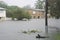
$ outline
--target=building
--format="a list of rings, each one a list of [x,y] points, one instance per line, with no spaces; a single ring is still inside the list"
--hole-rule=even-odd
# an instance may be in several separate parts
[[[0,7],[0,20],[6,20],[6,10],[5,9]]]
[[[36,19],[45,18],[45,10],[43,9],[28,9],[29,14],[31,15],[33,19]]]

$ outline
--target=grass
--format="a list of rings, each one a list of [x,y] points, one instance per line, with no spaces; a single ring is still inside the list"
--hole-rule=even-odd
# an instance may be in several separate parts
[[[54,34],[54,40],[60,40],[60,33],[56,33],[58,34]]]

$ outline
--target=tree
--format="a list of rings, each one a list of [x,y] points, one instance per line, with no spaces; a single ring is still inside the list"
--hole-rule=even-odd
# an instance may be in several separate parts
[[[22,9],[18,9],[20,10],[16,10],[15,13],[15,17],[19,20],[25,19],[23,18],[30,19],[31,17],[31,15],[29,13]]]
[[[35,4],[35,8],[38,9],[43,9],[43,5],[44,1],[38,0],[37,0]]]
[[[23,18],[30,19],[31,18],[29,14],[30,13],[28,13],[22,8],[15,6],[12,6],[8,7],[8,9],[7,14],[10,14],[10,17],[12,17],[13,21],[15,17],[17,19],[19,20],[22,20]],[[9,15],[8,15],[8,16],[9,16]]]
[[[49,8],[51,16],[57,18],[59,18],[60,16],[60,5],[59,7],[60,3],[60,0],[52,0],[54,1],[50,0],[48,1],[49,5],[50,9]]]
[[[5,2],[1,1],[0,2],[0,7],[5,8],[7,8],[7,4]]]
[[[24,17],[24,18],[29,19],[31,19],[31,14],[30,16],[29,12],[25,12]]]
[[[29,5],[27,5],[22,8],[26,9],[31,9],[31,6]]]
[[[11,17],[14,21],[14,18],[18,18],[16,19],[21,20],[24,18],[30,19],[30,15],[26,12],[25,11],[24,9],[17,6],[8,6],[5,2],[1,1],[0,3],[0,7],[7,9],[6,10],[6,16],[9,17]]]

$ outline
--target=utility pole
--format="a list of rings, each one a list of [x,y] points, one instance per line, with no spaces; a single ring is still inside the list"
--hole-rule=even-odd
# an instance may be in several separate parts
[[[45,31],[47,35],[48,33],[48,16],[47,18],[48,10],[48,0],[46,0],[45,3]]]
[[[48,35],[48,16],[47,18],[48,10],[48,0],[45,0],[45,32],[47,37]],[[39,37],[41,35],[37,36],[39,35],[36,36]]]

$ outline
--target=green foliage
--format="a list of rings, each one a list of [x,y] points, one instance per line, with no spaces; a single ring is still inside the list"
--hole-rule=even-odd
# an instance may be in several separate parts
[[[49,1],[47,2],[49,2],[50,12],[51,16],[57,18],[57,19],[60,18],[60,0],[52,0],[54,1],[51,0]]]
[[[31,9],[31,6],[29,5],[27,5],[22,8],[26,9]]]
[[[22,33],[27,34],[35,33],[42,32],[41,30],[36,30],[32,29],[34,30],[22,31]]]
[[[60,40],[60,33],[56,33],[58,34],[54,34],[53,38],[54,36],[54,40]]]
[[[33,33],[40,32],[37,30],[32,30],[29,32]]]
[[[2,7],[6,9],[6,15],[7,17],[11,17],[13,21],[15,17],[17,19],[19,20],[22,20],[23,18],[30,19],[31,17],[29,13],[25,12],[25,10],[24,9],[17,6],[8,6],[5,2],[1,1],[0,2],[0,7]]]
[[[31,15],[27,12],[24,14],[24,18],[31,19]]]
[[[5,2],[1,1],[0,2],[0,7],[5,8],[7,8],[7,4]]]
[[[39,9],[43,9],[43,1],[39,0],[37,0],[35,4],[36,7],[34,8]]]
[[[25,12],[25,10],[21,9],[17,10],[15,12],[15,18],[18,18],[16,19],[21,20],[25,18],[28,19],[32,18],[31,17],[29,13]]]
[[[21,32],[27,34],[27,31],[26,31]]]

